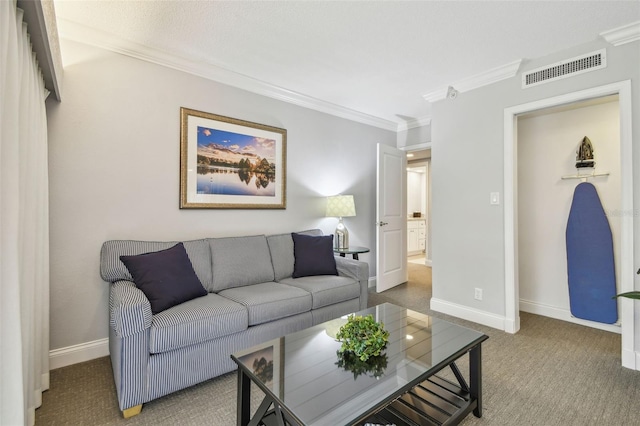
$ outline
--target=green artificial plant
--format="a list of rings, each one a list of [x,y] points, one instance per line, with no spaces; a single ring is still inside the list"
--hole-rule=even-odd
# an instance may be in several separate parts
[[[615,296],[613,297],[615,298],[620,297],[624,297],[632,299],[636,299],[640,300],[640,292],[638,291],[632,291],[630,292],[622,293]]]
[[[378,356],[385,347],[388,341],[389,332],[384,329],[384,324],[376,322],[372,315],[362,316],[357,316],[352,314],[348,316],[347,323],[342,326],[336,336],[336,340],[342,342],[342,346],[339,350],[340,353],[347,352],[352,352],[362,361],[366,361],[371,357]]]
[[[627,292],[619,294],[613,297],[613,298],[622,297],[640,300],[640,292],[638,291],[630,291],[632,292]],[[637,272],[637,274],[640,274],[640,268]]]

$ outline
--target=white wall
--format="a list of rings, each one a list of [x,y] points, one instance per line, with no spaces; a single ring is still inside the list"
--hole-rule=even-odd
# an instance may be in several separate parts
[[[336,218],[324,218],[325,196],[344,193],[354,194],[358,216],[348,220],[352,244],[370,247],[373,251],[360,257],[369,263],[371,276],[375,276],[375,210],[376,142],[396,146],[395,133],[292,105],[153,64],[63,39],[62,50],[65,67],[65,97],[63,102],[48,101],[49,135],[51,257],[51,349],[58,349],[106,338],[108,334],[107,324],[108,286],[99,276],[99,253],[102,242],[111,239],[172,240],[296,231],[316,226],[331,234],[337,222]],[[287,129],[287,210],[179,210],[179,112],[181,106]]]
[[[581,180],[562,180],[562,176],[576,174],[575,163],[576,150],[585,135],[590,139],[594,147],[597,173],[609,172],[610,176],[588,179],[596,188],[608,218],[613,235],[616,275],[620,277],[620,216],[621,206],[619,108],[617,97],[605,103],[595,105],[583,103],[568,110],[557,111],[553,109],[518,118],[518,243],[520,306],[521,310],[567,320],[571,320],[568,290],[565,231],[574,190]],[[581,174],[590,173],[593,169],[582,169]],[[588,321],[582,321],[585,325],[599,326]]]
[[[431,125],[429,124],[404,130],[397,132],[396,141],[397,148],[401,149],[405,148],[409,148],[418,145],[422,145],[431,142]]]
[[[631,80],[631,100],[634,118],[640,113],[640,50],[638,41],[615,47],[602,40],[598,40],[539,59],[528,61],[515,77],[487,86],[459,94],[456,99],[446,99],[433,104],[432,142],[433,161],[432,165],[433,265],[433,291],[432,308],[496,324],[505,319],[505,297],[504,230],[505,226],[503,205],[489,205],[489,194],[493,191],[502,193],[504,186],[504,110],[509,107],[620,81]],[[520,73],[600,49],[607,48],[607,68],[526,89],[521,88]],[[634,252],[636,267],[640,264],[640,218],[637,214],[640,198],[640,148],[633,151],[634,177],[634,212],[625,212],[634,216]],[[632,134],[634,148],[640,146],[640,120],[633,119]],[[484,289],[483,301],[473,299],[476,286]],[[640,331],[636,326],[636,342],[640,343]],[[640,323],[640,313],[636,313],[636,323]],[[640,287],[636,276],[636,289]]]

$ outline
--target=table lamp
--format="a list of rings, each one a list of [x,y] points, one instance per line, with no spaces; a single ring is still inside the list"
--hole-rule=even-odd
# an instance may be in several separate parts
[[[326,217],[337,217],[340,219],[334,234],[334,247],[337,249],[347,249],[349,246],[349,234],[347,229],[343,222],[343,217],[352,217],[356,215],[354,199],[353,195],[339,195],[335,196],[331,196],[327,198]]]

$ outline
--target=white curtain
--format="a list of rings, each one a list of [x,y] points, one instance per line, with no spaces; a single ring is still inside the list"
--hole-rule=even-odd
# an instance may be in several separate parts
[[[22,11],[16,8],[15,1],[0,1],[0,314],[0,425],[34,425],[35,409],[41,405],[41,393],[49,387],[49,263],[47,127],[45,101],[47,95],[42,76],[32,50],[26,26],[22,19]]]

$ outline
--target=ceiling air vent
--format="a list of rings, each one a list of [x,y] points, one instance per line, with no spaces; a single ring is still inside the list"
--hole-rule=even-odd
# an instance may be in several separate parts
[[[553,81],[570,77],[587,72],[592,71],[606,67],[606,48],[601,50],[573,58],[543,67],[532,70],[522,75],[522,88],[526,88]]]

